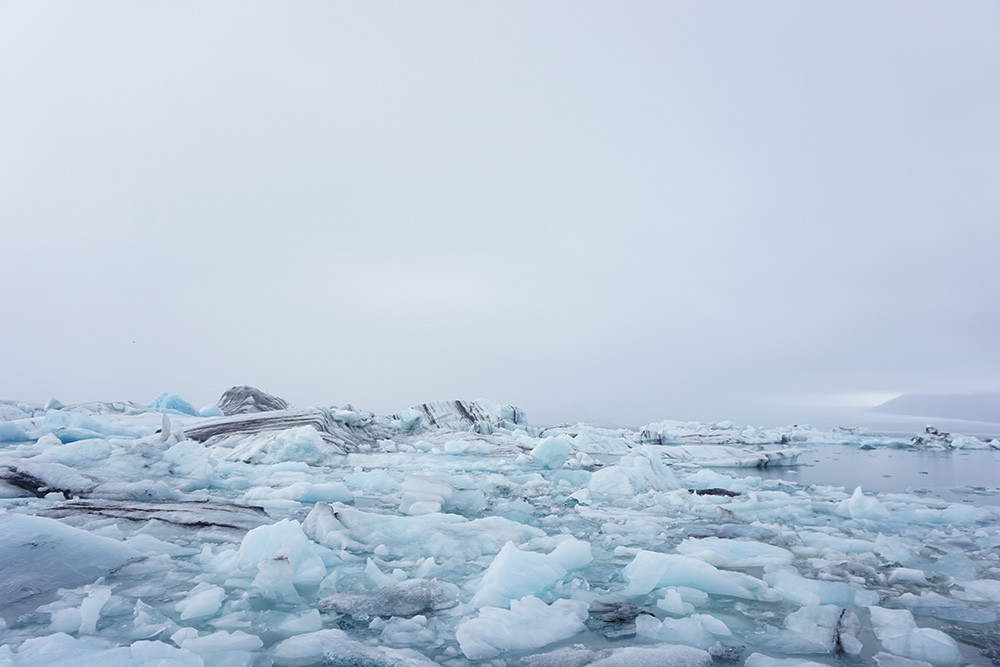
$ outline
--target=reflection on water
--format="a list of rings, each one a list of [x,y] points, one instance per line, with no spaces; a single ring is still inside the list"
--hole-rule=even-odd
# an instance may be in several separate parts
[[[978,505],[1000,505],[1000,450],[969,450],[935,451],[884,448],[868,450],[842,445],[816,445],[800,457],[800,465],[794,468],[771,468],[754,472],[766,478],[787,480],[805,484],[817,484],[843,486],[849,491],[859,485],[867,492],[908,492],[940,498],[949,502],[966,502]]]

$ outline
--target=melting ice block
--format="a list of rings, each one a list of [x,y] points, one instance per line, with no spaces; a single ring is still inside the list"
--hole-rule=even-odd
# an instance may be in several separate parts
[[[588,603],[579,600],[560,599],[549,605],[535,597],[530,596],[510,602],[510,610],[493,607],[482,608],[478,616],[459,625],[456,635],[462,652],[470,659],[478,660],[496,657],[503,651],[536,649],[570,637],[585,630],[584,622],[588,615]]]
[[[769,647],[787,654],[843,653],[857,656],[863,647],[857,636],[861,628],[859,619],[853,611],[836,605],[823,605],[821,606],[804,606],[785,617],[783,629],[771,633],[767,643]]]
[[[511,542],[507,542],[486,571],[479,589],[471,601],[474,606],[506,606],[508,601],[542,593],[564,577],[570,571],[585,567],[593,558],[590,543],[569,537],[548,554],[520,550]]]
[[[682,644],[707,649],[722,639],[730,637],[732,633],[723,622],[709,615],[701,614],[695,614],[688,617],[676,619],[668,618],[661,620],[649,615],[641,615],[636,618],[636,636],[671,643]]]
[[[592,497],[599,498],[630,497],[653,490],[664,491],[679,488],[680,484],[674,475],[664,465],[657,454],[653,453],[648,456],[622,456],[617,465],[611,466],[598,470],[592,474],[588,487]]]
[[[643,645],[608,649],[590,649],[580,646],[555,650],[550,652],[525,658],[523,664],[535,667],[708,667],[713,663],[712,656],[706,651],[688,646],[668,644]]]
[[[495,516],[469,520],[457,515],[436,513],[416,516],[392,516],[363,511],[337,503],[330,505],[318,503],[305,522],[315,540],[334,548],[345,540],[372,547],[384,545],[390,554],[400,557],[420,558],[433,557],[454,557],[469,560],[498,552],[506,541],[522,542],[545,535],[540,529]]]
[[[956,643],[950,636],[936,629],[917,627],[911,612],[907,610],[888,609],[872,605],[869,609],[875,634],[878,639],[887,650],[897,655],[912,659],[926,661],[936,665],[958,664],[961,660],[961,655]]]
[[[552,436],[544,439],[531,450],[530,454],[532,459],[538,464],[550,469],[561,467],[573,449],[573,443],[572,439],[566,436]]]
[[[113,569],[142,556],[140,552],[119,541],[87,532],[48,518],[7,513],[0,515],[0,609],[40,592],[73,587],[92,582]]]
[[[681,554],[704,561],[714,566],[731,568],[762,567],[769,565],[787,565],[793,561],[793,554],[786,549],[777,546],[755,541],[710,537],[701,539],[691,538],[686,539],[676,548]]]
[[[275,663],[280,667],[305,667],[324,663],[350,665],[390,665],[394,667],[434,667],[435,663],[411,649],[396,649],[384,647],[370,647],[350,638],[346,633],[338,629],[325,629],[295,636],[278,643],[270,650]]]
[[[249,531],[244,537],[236,556],[236,564],[242,568],[257,568],[269,559],[283,558],[287,560],[294,571],[294,584],[309,586],[316,585],[326,576],[325,564],[297,521],[289,519],[284,519],[280,522],[267,526],[261,526]]]
[[[180,617],[182,621],[210,616],[214,614],[220,609],[225,598],[225,591],[221,587],[202,582],[189,592],[185,598],[176,604],[176,609],[181,613]]]
[[[764,582],[754,577],[741,573],[723,571],[703,561],[685,556],[640,550],[624,569],[623,574],[628,584],[623,594],[627,596],[644,595],[659,587],[668,586],[683,586],[697,589],[710,594],[736,597],[747,599],[757,599],[766,591],[767,587]]]
[[[849,517],[855,519],[864,519],[882,521],[887,520],[891,517],[888,511],[875,497],[864,495],[860,486],[854,490],[850,499],[843,501],[838,505],[837,512],[842,516]]]
[[[880,599],[877,591],[862,589],[840,581],[826,581],[805,578],[790,569],[783,568],[768,572],[764,576],[765,581],[787,599],[803,605],[813,606],[830,604],[844,606],[858,605],[862,606],[874,604]]]

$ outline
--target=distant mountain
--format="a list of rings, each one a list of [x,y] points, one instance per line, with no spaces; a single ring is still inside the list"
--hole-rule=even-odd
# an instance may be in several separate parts
[[[881,413],[950,419],[956,419],[1000,423],[1000,390],[996,391],[964,394],[904,394],[871,409]]]

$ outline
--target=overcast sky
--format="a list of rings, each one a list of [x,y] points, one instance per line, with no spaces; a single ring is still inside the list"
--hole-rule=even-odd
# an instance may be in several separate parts
[[[996,390],[1000,376],[1000,3],[984,2],[421,2],[0,2],[0,275],[5,293],[0,396],[31,401],[150,400],[163,389],[179,393],[197,406],[214,401],[231,384],[252,384],[302,405],[347,403],[384,413],[428,400],[487,396],[522,405],[533,423],[584,420],[634,425],[665,418],[757,422],[805,420],[820,406],[871,404],[899,392]]]

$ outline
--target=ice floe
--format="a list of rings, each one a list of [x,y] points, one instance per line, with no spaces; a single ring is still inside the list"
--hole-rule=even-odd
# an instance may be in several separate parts
[[[997,488],[970,485],[957,502],[914,491],[879,492],[866,481],[843,486],[796,481],[808,453],[831,447],[919,456],[978,457],[988,465],[998,440],[928,431],[914,436],[796,426],[774,429],[665,420],[636,429],[576,425],[532,426],[521,408],[490,400],[431,402],[382,416],[349,406],[298,407],[251,386],[227,390],[217,404],[197,409],[177,394],[163,393],[150,402],[93,402],[84,404],[0,402],[0,665],[74,664],[275,665],[359,664],[382,665],[707,665],[719,660],[749,665],[876,664],[884,666],[984,663],[1000,653],[1000,511]]]

